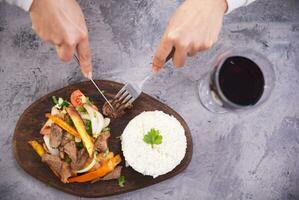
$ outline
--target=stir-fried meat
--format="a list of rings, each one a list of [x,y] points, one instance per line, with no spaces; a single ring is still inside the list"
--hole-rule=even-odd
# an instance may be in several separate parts
[[[121,105],[119,108],[115,109],[111,109],[111,108],[107,102],[105,102],[105,104],[103,106],[103,114],[111,118],[116,118],[120,117],[126,113],[126,109],[127,110],[132,108],[132,104],[125,105]],[[116,102],[115,108],[116,107],[119,106],[119,104],[118,106]],[[111,100],[110,101],[111,103]]]
[[[68,134],[63,134],[62,141],[61,142],[61,146],[63,146],[71,141],[72,140],[68,138],[67,135]]]
[[[90,182],[92,183],[99,182],[97,181],[104,180],[110,180],[117,179],[121,176],[121,172],[122,166],[117,166],[113,171],[109,173],[105,176],[101,178],[97,178]]]
[[[47,163],[50,167],[55,173],[56,174],[58,175],[62,166],[62,162],[60,158],[57,156],[56,156],[49,154],[45,153],[47,154],[43,154],[42,159],[43,162]]]
[[[51,132],[51,127],[47,125],[47,122],[42,128],[40,131],[41,134],[44,135],[49,135]]]
[[[77,155],[77,159],[71,162],[71,168],[74,170],[78,170],[83,168],[84,166],[84,165],[89,157],[85,148],[82,148],[82,149],[78,151]]]
[[[77,150],[76,145],[74,141],[69,141],[71,142],[66,143],[63,147],[65,153],[68,154],[68,155],[74,163],[75,161],[76,163],[77,157]]]
[[[109,173],[100,180],[108,180],[117,179],[121,176],[121,172],[122,166],[117,166],[113,171]]]
[[[54,124],[52,124],[51,127],[50,135],[49,136],[49,140],[51,147],[56,148],[61,144],[63,134],[62,129],[58,126]]]
[[[71,171],[69,165],[61,160],[58,156],[51,155],[46,153],[47,154],[43,154],[42,159],[43,162],[47,163],[53,172],[58,176],[59,176],[62,182],[67,183],[67,179],[71,176]]]
[[[64,150],[63,152],[64,148],[60,146],[59,149],[59,156],[62,160],[63,159],[65,158],[65,154]]]
[[[104,132],[100,134],[97,138],[95,142],[95,146],[96,150],[98,150],[101,154],[101,152],[105,152],[108,148],[108,139],[110,136],[110,132],[108,131],[106,132]]]
[[[71,170],[69,164],[65,162],[63,162],[62,165],[60,173],[60,177],[62,182],[67,183],[68,181],[67,179],[72,175],[71,172]]]

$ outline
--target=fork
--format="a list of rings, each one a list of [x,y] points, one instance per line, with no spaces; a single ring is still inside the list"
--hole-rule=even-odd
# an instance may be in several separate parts
[[[117,110],[120,108],[124,108],[129,106],[139,97],[142,92],[142,88],[144,84],[151,76],[152,75],[147,75],[140,83],[132,82],[126,83],[115,96],[111,102],[112,106]],[[172,48],[172,50],[167,57],[165,63],[166,63],[173,57],[175,50],[175,48]]]

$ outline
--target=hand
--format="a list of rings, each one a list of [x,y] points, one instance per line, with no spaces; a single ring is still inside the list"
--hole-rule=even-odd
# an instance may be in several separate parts
[[[166,59],[174,46],[175,50],[173,58],[172,56],[173,64],[177,67],[182,67],[185,63],[187,56],[193,56],[197,52],[205,50],[209,48],[217,41],[224,15],[227,9],[226,0],[186,0],[176,11],[169,21],[168,26],[161,40],[154,57],[152,67],[153,71],[157,72],[164,66]]]
[[[32,22],[32,28],[39,36],[43,40],[47,42],[51,42],[56,48],[57,53],[60,59],[64,61],[70,61],[76,50],[80,63],[80,67],[82,72],[85,77],[90,78],[92,74],[91,56],[88,38],[88,33],[83,13],[78,3],[74,0],[34,0],[30,9],[30,15]]]

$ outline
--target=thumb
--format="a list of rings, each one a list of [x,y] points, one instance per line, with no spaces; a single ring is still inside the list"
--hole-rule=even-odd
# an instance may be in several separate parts
[[[79,60],[81,71],[84,76],[89,79],[92,78],[92,68],[91,59],[91,55],[88,38],[85,38],[78,43],[77,48],[77,52]]]

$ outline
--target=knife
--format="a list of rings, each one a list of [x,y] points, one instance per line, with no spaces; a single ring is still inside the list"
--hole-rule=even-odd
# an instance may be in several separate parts
[[[91,76],[89,79],[93,84],[101,95],[111,108],[113,111],[114,109],[112,105],[108,100],[104,94],[100,89],[92,78]],[[78,65],[80,66],[80,63],[78,58],[77,55],[74,54],[74,58]]]

